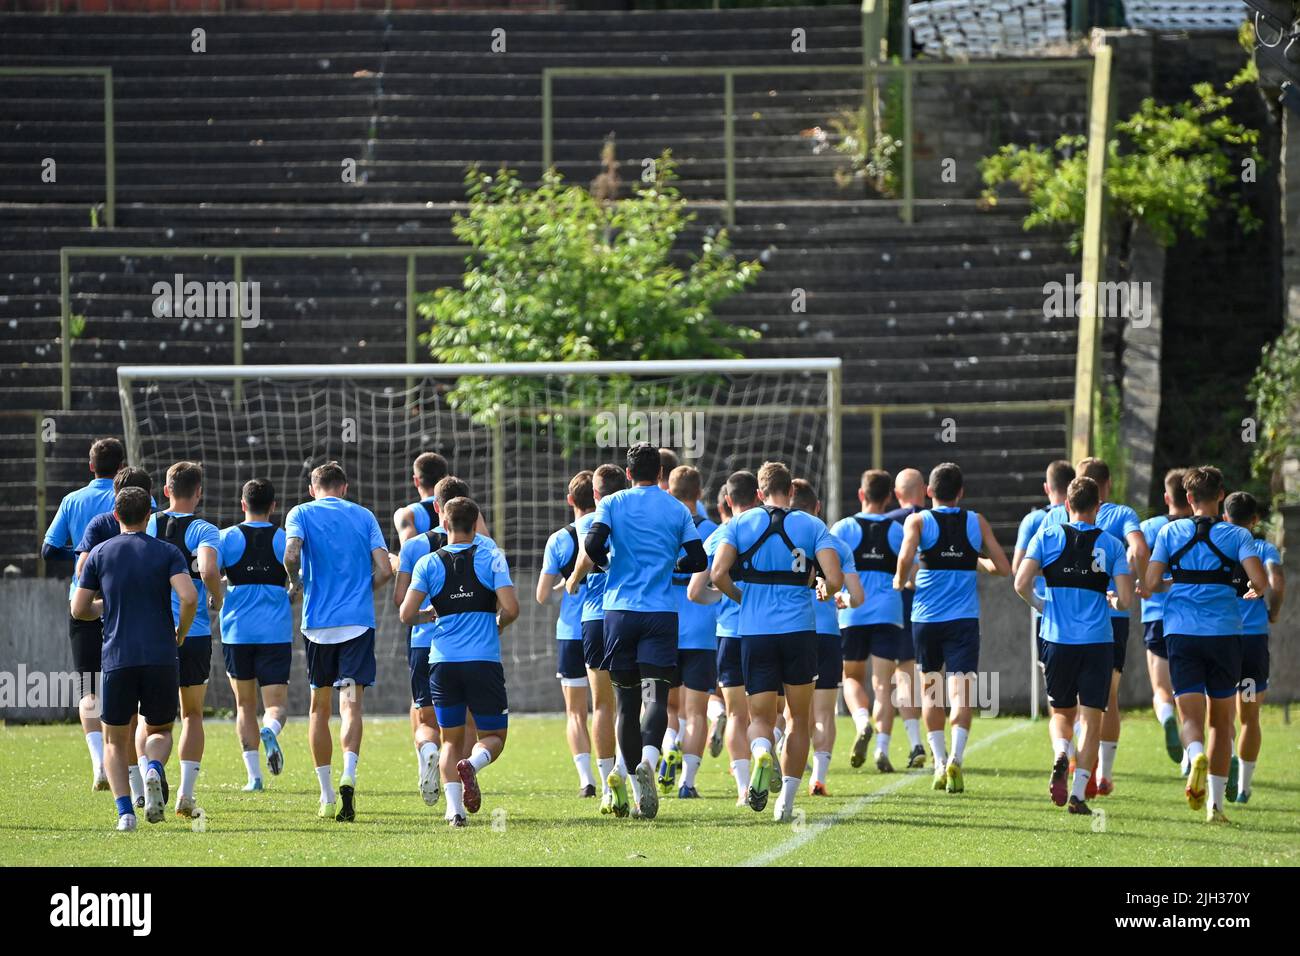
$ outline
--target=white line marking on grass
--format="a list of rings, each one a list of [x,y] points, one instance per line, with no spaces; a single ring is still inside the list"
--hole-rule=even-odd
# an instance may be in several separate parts
[[[860,797],[831,816],[811,824],[784,842],[740,864],[745,867],[760,867],[769,865],[811,842],[830,828],[855,816],[868,806],[920,780],[931,781],[934,775],[923,773],[909,773],[870,793]],[[1034,725],[1032,721],[1023,721],[1001,729],[988,737],[980,739],[967,748],[967,754],[974,753],[1005,737]]]

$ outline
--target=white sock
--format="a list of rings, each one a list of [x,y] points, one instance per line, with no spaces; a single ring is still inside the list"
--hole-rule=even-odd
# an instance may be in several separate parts
[[[420,761],[420,767],[422,771],[427,758],[431,758],[436,766],[440,755],[439,747],[431,741],[427,741],[418,746],[418,754]]]
[[[1211,806],[1221,809],[1224,807],[1226,791],[1227,781],[1227,776],[1217,776],[1209,773],[1208,778],[1209,801]]]
[[[200,767],[200,762],[194,761],[180,760],[181,772],[181,782],[179,796],[193,798],[195,786],[199,775]]]
[[[965,748],[970,731],[966,728],[954,725],[952,733],[952,740],[953,746],[952,759],[958,766],[962,765]]]
[[[137,759],[137,764],[143,779],[143,776],[147,774],[148,770],[149,761],[147,756],[143,754],[140,754]]]
[[[933,756],[937,765],[941,765],[946,764],[948,759],[946,745],[945,735],[943,730],[928,731],[927,736]]]
[[[749,759],[738,759],[731,762],[733,773],[739,797],[743,798],[747,795],[748,785],[751,772],[751,764]]]
[[[424,766],[423,749],[425,745],[416,740],[413,744],[417,759],[417,767],[421,772]]]
[[[138,764],[133,764],[128,767],[129,783],[133,803],[139,798],[144,797],[143,774]]]
[[[454,816],[466,816],[463,800],[463,783],[457,782],[445,782],[442,786],[446,802],[445,818],[450,819]]]
[[[863,732],[870,723],[870,711],[866,708],[858,708],[853,712],[852,717],[856,730],[859,735]]]
[[[629,776],[626,763],[621,753],[617,753],[615,768],[615,772],[619,774],[619,776],[626,779]]]
[[[632,795],[633,803],[639,807],[641,799],[640,792],[639,781],[636,775],[632,774],[627,779],[628,785]]]
[[[1071,795],[1081,801],[1085,799],[1086,788],[1087,784],[1091,777],[1091,772],[1081,767],[1076,767],[1073,778]]]
[[[771,753],[773,745],[771,740],[764,738],[756,738],[751,744],[751,757],[756,757],[763,752]]]
[[[575,755],[573,759],[576,768],[580,779],[580,785],[584,788],[588,786],[594,786],[595,782],[592,775],[591,756],[589,752]]]
[[[355,786],[359,754],[355,752],[344,750],[344,756],[343,777],[350,778]]]
[[[671,727],[668,727],[663,737],[661,751],[669,751],[674,749],[678,738],[678,732]]]
[[[321,803],[329,804],[335,802],[335,793],[332,785],[331,776],[331,766],[327,765],[315,768],[321,793]]]
[[[283,728],[281,722],[273,718],[268,717],[264,717],[263,726],[271,731],[274,736],[278,737]]]
[[[469,758],[469,762],[474,769],[476,773],[481,772],[492,760],[492,756],[489,750],[481,744],[476,744],[472,750]]]
[[[801,777],[789,776],[784,776],[782,780],[782,786],[779,798],[781,807],[788,808],[792,807],[794,802],[797,791],[801,781]]]
[[[1256,761],[1247,761],[1243,759],[1239,762],[1240,767],[1239,776],[1239,792],[1249,792],[1251,789],[1251,785],[1256,766]]]
[[[878,733],[876,737],[876,754],[888,754],[889,747],[891,736],[889,733]]]
[[[1118,742],[1100,741],[1098,772],[1098,778],[1111,781]]]
[[[1187,745],[1187,753],[1189,764],[1193,761],[1200,755],[1204,753],[1204,745],[1202,741],[1194,741]]]
[[[94,731],[86,734],[85,739],[91,758],[94,771],[97,775],[103,767],[103,761],[104,745],[102,732],[98,731]]]
[[[784,730],[779,726],[774,726],[773,731],[773,739],[772,741],[773,747],[779,747],[783,738],[784,738],[785,734]]]
[[[689,787],[695,787],[696,776],[702,761],[702,757],[692,754],[687,754],[683,755],[684,771],[682,781],[682,786]]]
[[[600,781],[602,789],[602,793],[609,792],[610,788],[608,782],[609,776],[614,773],[617,765],[617,759],[612,758],[598,758],[597,763],[600,775]]]
[[[918,718],[904,719],[904,725],[909,741],[910,747],[914,749],[922,744],[922,740],[920,728],[920,722]]]
[[[250,751],[244,751],[242,755],[246,768],[249,782],[261,779],[262,776],[260,766],[260,751],[255,749]]]
[[[661,755],[661,750],[650,745],[644,745],[641,757],[641,762],[647,764],[653,772],[657,768]]]
[[[1067,741],[1067,747],[1066,752],[1068,757],[1072,759],[1076,758],[1077,751],[1075,743],[1073,739]]]
[[[713,721],[725,714],[725,706],[723,702],[716,698],[710,697],[707,704],[706,713],[708,720]]]
[[[1054,741],[1054,755],[1058,758],[1063,755],[1068,755],[1069,748],[1071,742],[1064,738],[1059,738]]]
[[[818,783],[825,783],[832,755],[828,752],[820,751],[814,753],[813,766],[813,782]]]
[[[1163,701],[1156,706],[1157,715],[1157,719],[1162,725],[1169,719],[1175,717],[1176,713],[1175,706],[1171,703]]]
[[[1073,735],[1075,740],[1082,739],[1083,727],[1083,723],[1081,718],[1076,718],[1073,728],[1074,733]]]

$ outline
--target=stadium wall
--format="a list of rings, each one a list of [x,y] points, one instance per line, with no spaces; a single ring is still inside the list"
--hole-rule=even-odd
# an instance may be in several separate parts
[[[67,631],[67,583],[56,579],[0,580],[0,690],[7,694],[21,667],[26,674],[71,672],[72,663]],[[992,689],[992,674],[997,674],[997,705],[1000,713],[1028,713],[1030,705],[1030,659],[1029,614],[1006,580],[981,576],[981,666]],[[379,625],[377,642],[378,676],[376,686],[366,695],[368,713],[405,714],[410,701],[405,633],[385,592],[377,607]],[[509,629],[502,642],[512,710],[519,712],[560,712],[562,707],[553,654],[527,661],[511,660]],[[1290,600],[1273,632],[1269,700],[1295,701],[1300,685],[1300,600]],[[1132,617],[1127,665],[1121,687],[1121,701],[1125,707],[1145,707],[1151,702],[1140,625],[1136,612]],[[14,722],[75,719],[76,707],[16,707],[0,705],[0,718]],[[207,704],[218,711],[233,710],[233,698],[225,675],[220,647],[215,645]],[[290,690],[290,709],[295,717],[307,713],[308,696],[302,640],[296,640]],[[516,582],[522,600],[530,601],[536,582],[519,577]],[[1300,554],[1300,522],[1293,522],[1288,543]],[[0,702],[10,702],[0,693]]]

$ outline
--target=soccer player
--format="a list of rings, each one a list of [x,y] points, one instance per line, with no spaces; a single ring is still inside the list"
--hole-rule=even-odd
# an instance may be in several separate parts
[[[1187,469],[1183,482],[1194,516],[1175,520],[1160,529],[1146,574],[1146,589],[1152,593],[1167,591],[1164,612],[1164,634],[1173,689],[1181,723],[1181,738],[1189,751],[1190,767],[1184,794],[1194,812],[1205,808],[1208,823],[1227,823],[1224,808],[1231,755],[1234,705],[1242,670],[1242,622],[1235,579],[1243,573],[1249,585],[1245,598],[1258,599],[1267,593],[1268,581],[1249,530],[1217,519],[1224,493],[1222,475],[1216,467],[1204,466]],[[1205,732],[1207,697],[1209,725],[1208,749]]]
[[[1068,788],[1068,811],[1073,814],[1091,815],[1086,802],[1086,785],[1097,757],[1102,715],[1108,705],[1113,659],[1113,635],[1107,608],[1125,609],[1133,599],[1134,588],[1123,543],[1095,525],[1101,492],[1092,478],[1078,476],[1067,485],[1068,524],[1051,524],[1032,537],[1015,576],[1015,589],[1025,602],[1042,614],[1040,657],[1046,679],[1054,755],[1048,794],[1057,806],[1067,805],[1068,753],[1077,716],[1082,726],[1076,770]],[[1036,582],[1041,572],[1048,597],[1038,594]]]
[[[615,725],[615,693],[605,661],[604,614],[603,600],[606,575],[606,568],[594,567],[579,585],[582,601],[580,626],[584,661],[592,695],[592,730],[602,791],[601,813],[624,817],[629,813],[625,786],[614,789],[609,781],[627,778],[625,760],[617,751]],[[624,489],[627,481],[625,469],[612,464],[603,464],[595,470],[592,481],[593,502],[597,505],[604,498]],[[574,521],[579,541],[585,541],[595,517],[594,510]]]
[[[659,487],[665,491],[669,491],[669,481],[672,471],[679,467],[680,461],[674,450],[666,448],[658,449],[660,455],[661,467],[659,481]],[[708,513],[702,499],[698,499],[692,513],[702,518],[708,518]]]
[[[440,736],[429,683],[429,649],[434,632],[433,626],[421,624],[411,628],[408,638],[408,660],[412,700],[410,719],[419,772],[418,787],[426,805],[435,806],[440,796]],[[440,510],[454,497],[471,497],[468,484],[458,477],[447,475],[437,481],[431,500],[434,526],[403,542],[397,561],[393,597],[395,607],[400,608],[412,579],[414,568],[419,559],[443,547],[448,542],[447,531],[441,523]],[[475,542],[480,548],[489,551],[500,550],[495,542],[484,534],[476,533]],[[471,717],[466,732],[472,736],[474,729]]]
[[[894,481],[894,497],[900,507],[885,512],[886,518],[902,526],[908,517],[926,508],[926,479],[918,469],[904,468],[896,475]],[[904,696],[901,682],[898,690],[899,710],[903,715],[912,748],[909,757],[909,767],[918,768],[925,766],[924,747],[919,745],[921,708],[919,674],[913,664],[913,677],[908,695]],[[912,609],[915,595],[914,582],[909,579],[900,593],[902,608],[902,627],[905,644],[915,650],[912,623]],[[916,723],[908,723],[909,718]]]
[[[1253,538],[1256,554],[1262,563],[1268,582],[1268,592],[1265,600],[1254,600],[1239,596],[1239,606],[1242,618],[1242,674],[1237,699],[1237,710],[1241,725],[1237,746],[1237,755],[1232,758],[1232,767],[1239,770],[1239,781],[1233,779],[1238,776],[1230,772],[1226,798],[1230,802],[1247,803],[1262,741],[1259,714],[1269,676],[1269,623],[1276,623],[1285,595],[1285,578],[1280,554],[1275,546],[1262,538]],[[1244,492],[1235,492],[1224,500],[1224,513],[1228,522],[1253,532],[1260,518],[1258,505],[1253,496]],[[1243,575],[1239,575],[1235,585],[1240,596],[1247,586]],[[1234,783],[1238,784],[1234,794]]]
[[[1011,564],[1013,576],[1017,574],[1027,552],[1031,540],[1042,526],[1044,518],[1054,510],[1065,508],[1067,490],[1070,483],[1075,477],[1075,470],[1068,461],[1057,460],[1050,463],[1047,467],[1043,489],[1048,501],[1048,508],[1034,508],[1023,517],[1018,528]],[[1030,603],[1036,635],[1041,643],[1041,616],[1036,605]],[[1035,578],[1034,592],[1041,600],[1046,598],[1046,588],[1041,578]]]
[[[762,507],[747,510],[722,526],[723,539],[713,560],[710,577],[717,588],[740,605],[741,665],[749,706],[749,734],[752,768],[746,802],[757,812],[766,807],[774,766],[771,739],[777,716],[777,690],[783,686],[790,715],[780,766],[782,781],[773,817],[780,823],[792,819],[794,801],[806,764],[810,741],[809,724],[814,687],[818,674],[819,641],[816,632],[814,580],[823,577],[826,591],[833,594],[845,585],[838,553],[826,525],[812,515],[790,510],[793,487],[790,472],[782,462],[766,462],[760,469],[757,478]],[[746,583],[743,595],[733,581],[738,577]]]
[[[104,438],[92,443],[89,454],[90,483],[63,497],[44,537],[41,554],[45,561],[76,560],[74,549],[94,516],[114,510],[113,480],[125,460],[125,449],[118,438]],[[75,672],[79,675],[79,717],[92,765],[92,790],[108,790],[109,782],[103,768],[104,741],[96,695],[96,675],[101,672],[102,622],[93,618],[82,620],[70,614],[68,629]],[[69,590],[69,601],[76,592],[79,577],[74,573]]]
[[[716,616],[713,608],[690,600],[688,593],[692,575],[673,574],[672,579],[678,618],[678,647],[676,675],[673,682],[681,697],[682,724],[678,737],[681,747],[682,780],[676,791],[679,798],[697,798],[696,781],[707,739],[707,712],[710,695],[717,687],[717,649]],[[669,493],[687,509],[697,532],[702,538],[711,535],[719,526],[700,515],[697,508],[702,490],[702,476],[694,466],[677,466],[669,476]],[[665,751],[660,778],[661,789],[670,793],[676,780],[677,762],[672,751]]]
[[[376,677],[374,591],[388,583],[395,573],[378,522],[369,510],[345,499],[349,483],[344,469],[333,460],[312,470],[310,489],[312,500],[294,507],[286,516],[284,564],[290,584],[290,600],[302,597],[301,628],[306,639],[307,669],[310,687],[309,742],[321,793],[317,817],[349,823],[355,819],[356,776],[363,731],[363,690],[374,683]],[[335,813],[336,796],[331,779],[333,743],[329,726],[334,688],[339,688],[340,740],[345,756],[338,794],[342,804]]]
[[[443,456],[435,452],[424,452],[417,456],[412,467],[412,483],[421,497],[415,502],[397,509],[393,516],[393,524],[401,544],[419,534],[425,533],[438,524],[435,500],[437,483],[450,473],[449,465]]]
[[[175,815],[189,818],[194,808],[194,793],[205,745],[203,707],[211,666],[211,626],[208,609],[219,613],[223,605],[223,592],[219,565],[220,533],[216,526],[195,513],[202,495],[202,466],[195,462],[182,461],[174,464],[167,471],[164,494],[169,500],[169,508],[149,517],[147,533],[170,543],[181,551],[198,595],[199,610],[179,651],[179,681],[181,730],[178,748],[181,771],[181,781],[175,805]],[[147,729],[141,724],[137,729],[137,749],[143,756]],[[173,613],[179,625],[181,608],[178,597],[173,602]]]
[[[726,741],[727,711],[720,684],[713,689],[706,710],[709,721],[709,754],[716,758],[722,753]],[[730,519],[731,512],[726,502],[726,488],[725,483],[717,489],[716,504],[720,522],[724,523]],[[714,602],[715,619],[721,608],[720,602]],[[707,575],[703,585],[708,586]],[[699,600],[693,596],[691,600]]]
[[[587,723],[589,685],[582,645],[581,620],[585,586],[575,596],[561,590],[560,613],[556,623],[557,651],[557,677],[560,681],[565,705],[567,740],[579,778],[579,798],[595,798],[596,790],[591,761],[591,740]],[[576,527],[579,519],[596,510],[592,486],[593,472],[585,470],[575,475],[568,484],[566,503],[572,511],[573,520],[550,536],[545,547],[535,597],[539,605],[545,605],[559,582],[562,587],[576,565],[579,539]]]
[[[199,604],[197,593],[179,550],[144,533],[150,510],[150,495],[140,488],[126,488],[116,496],[114,507],[123,533],[95,547],[86,562],[71,601],[71,612],[77,620],[103,619],[103,652],[102,725],[107,736],[104,766],[118,811],[117,830],[136,830],[137,821],[128,783],[132,720],[138,712],[146,732],[143,752],[148,759],[145,812],[149,823],[163,820],[165,804],[161,787],[162,766],[171,751],[171,734],[178,703],[177,645],[182,645]],[[180,608],[179,620],[173,623],[171,600],[173,595]]]
[[[120,526],[114,513],[110,511],[99,514],[91,519],[76,546],[77,560],[73,580],[79,580],[81,570],[90,552],[96,545],[120,534]],[[132,797],[137,808],[144,808],[145,798],[142,763],[135,752],[135,736],[137,729],[137,721],[133,715],[131,724],[130,745],[128,773]],[[147,471],[124,465],[113,479],[113,492],[114,496],[126,487],[142,488],[147,494],[152,492],[152,480]],[[169,791],[164,772],[162,782],[165,802]],[[154,507],[154,499],[150,496],[150,509]]]
[[[837,597],[849,610],[861,606],[865,596],[861,580],[856,570],[852,551],[844,540],[832,533],[831,541],[838,555],[844,580],[844,591],[831,593],[826,587],[824,580],[819,578],[814,611],[818,641],[818,671],[813,693],[811,717],[813,761],[813,773],[809,788],[809,796],[829,796],[826,782],[836,736],[835,714],[845,667],[837,611]],[[791,509],[821,518],[822,505],[811,483],[803,479],[793,479],[792,484]]]
[[[1177,718],[1167,656],[1167,651],[1163,635],[1163,611],[1166,598],[1166,593],[1151,593],[1141,601],[1141,618],[1144,629],[1144,642],[1155,715],[1163,729],[1167,754],[1175,763],[1184,760],[1185,752],[1179,737],[1179,722]],[[1159,530],[1172,521],[1192,515],[1183,484],[1184,469],[1171,469],[1164,477],[1164,499],[1168,514],[1154,516],[1141,522],[1140,527],[1149,550],[1153,549]]]
[[[1076,468],[1077,475],[1091,478],[1097,483],[1102,503],[1097,514],[1097,525],[1127,546],[1127,561],[1136,582],[1142,582],[1150,553],[1136,513],[1130,506],[1110,502],[1111,476],[1107,463],[1099,458],[1089,457],[1080,461]],[[1113,792],[1113,770],[1121,729],[1121,714],[1118,702],[1118,690],[1125,662],[1130,624],[1130,612],[1112,609],[1110,613],[1115,649],[1114,671],[1111,684],[1111,695],[1102,723],[1099,762],[1090,785],[1090,795],[1106,796]],[[1044,516],[1043,526],[1064,522],[1068,516],[1064,510],[1051,510]]]
[[[632,487],[601,499],[575,568],[566,585],[573,595],[591,568],[608,563],[603,597],[606,662],[616,694],[616,733],[625,761],[640,758],[631,781],[637,814],[643,818],[654,819],[659,803],[654,774],[668,720],[668,694],[677,663],[678,621],[671,577],[704,569],[708,565],[700,537],[686,508],[657,486],[661,464],[657,448],[641,442],[627,450],[627,474]],[[624,786],[621,777],[609,782],[616,791]],[[678,553],[685,547],[685,556],[678,560]]]
[[[441,509],[449,543],[419,560],[399,612],[403,624],[431,626],[434,630],[429,652],[429,674],[431,694],[442,738],[440,770],[447,801],[446,820],[454,828],[466,827],[467,813],[477,813],[482,803],[477,776],[504,748],[508,724],[508,701],[500,654],[500,633],[519,616],[519,606],[504,553],[479,546],[475,532],[480,516],[477,504],[467,497],[449,499]],[[467,754],[466,711],[474,713],[477,740]]]
[[[844,663],[844,697],[857,732],[850,760],[851,766],[860,767],[865,761],[875,722],[876,731],[876,766],[880,772],[894,772],[888,753],[895,715],[895,689],[910,748],[907,767],[922,767],[925,759],[920,730],[920,708],[916,705],[917,679],[914,648],[909,634],[904,629],[903,593],[892,588],[903,537],[902,524],[886,516],[893,480],[887,471],[871,469],[863,473],[858,494],[862,512],[838,521],[831,533],[850,549],[853,564],[865,598],[858,606],[842,606],[838,619]],[[875,700],[874,714],[866,688],[868,660]]]
[[[979,604],[976,575],[979,571],[1005,577],[1010,573],[1009,563],[984,516],[960,507],[965,488],[960,467],[953,463],[943,463],[932,469],[926,489],[933,507],[907,518],[893,586],[901,592],[917,566],[912,620],[915,649],[923,682],[923,717],[935,762],[934,789],[956,794],[964,791],[963,758],[970,729],[973,697],[979,654]],[[949,759],[944,736],[945,713],[941,703],[945,670],[947,690],[951,701],[952,753]]]
[[[269,521],[277,505],[274,487],[268,479],[252,479],[244,484],[240,500],[245,521],[220,532],[220,562],[228,586],[220,617],[222,647],[227,674],[236,702],[236,729],[248,777],[245,792],[263,790],[259,743],[265,748],[268,768],[273,775],[280,775],[285,759],[278,738],[287,719],[287,702],[292,654],[293,624],[284,564],[286,533]],[[257,722],[257,699],[260,686],[264,713],[260,731]]]
[[[739,622],[740,604],[713,587],[711,581],[712,562],[725,539],[723,528],[719,527],[710,534],[704,545],[709,567],[692,575],[688,590],[689,600],[716,607],[715,631],[717,639],[716,670],[724,708],[722,738],[729,757],[729,767],[737,788],[737,807],[747,806],[751,766],[748,736],[749,710],[742,669]],[[724,519],[724,526],[741,514],[759,506],[757,478],[749,471],[738,471],[731,475],[721,489],[720,514]],[[744,584],[733,579],[737,591],[744,591]]]

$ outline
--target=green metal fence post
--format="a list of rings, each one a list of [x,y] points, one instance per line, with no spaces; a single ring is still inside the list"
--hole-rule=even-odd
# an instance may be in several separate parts
[[[415,303],[417,279],[416,256],[413,252],[407,258],[405,296],[406,294],[406,338],[405,359],[408,364],[416,363],[417,347],[417,328]],[[414,379],[409,377],[406,381],[406,387],[408,391],[414,386]]]
[[[71,323],[69,257],[66,249],[60,249],[60,302],[61,306],[60,327],[61,361],[61,408],[66,411],[71,410]]]
[[[235,316],[233,335],[233,365],[243,365],[243,317],[241,313]],[[244,275],[244,264],[242,255],[236,254],[234,258],[234,276],[238,299],[242,304],[243,298],[242,292]],[[236,404],[242,403],[243,397],[243,379],[235,378],[234,383],[234,400]]]
[[[730,70],[724,74],[724,133],[725,167],[726,221],[728,226],[735,227],[735,200],[736,194],[735,171],[734,98],[734,74]]]
[[[106,194],[105,222],[108,228],[114,228],[116,223],[116,197],[114,93],[113,73],[110,67],[103,77],[104,93],[104,127]]]
[[[43,414],[38,410],[34,416],[35,427],[34,431],[35,443],[34,460],[35,482],[35,520],[36,540],[41,541],[44,534],[47,504],[46,469],[46,454],[43,431]],[[36,573],[38,578],[44,578],[46,574],[45,560],[38,554],[37,558]]]
[[[903,203],[901,211],[902,220],[910,225],[914,220],[914,167],[913,144],[913,90],[914,72],[910,65],[903,69],[903,91],[902,100],[903,122]]]
[[[549,70],[544,70],[542,76],[542,107],[543,143],[542,170],[543,174],[554,165],[553,148],[553,97],[552,76]]]
[[[883,469],[883,409],[876,407],[871,410],[872,422],[872,468],[877,469]]]

